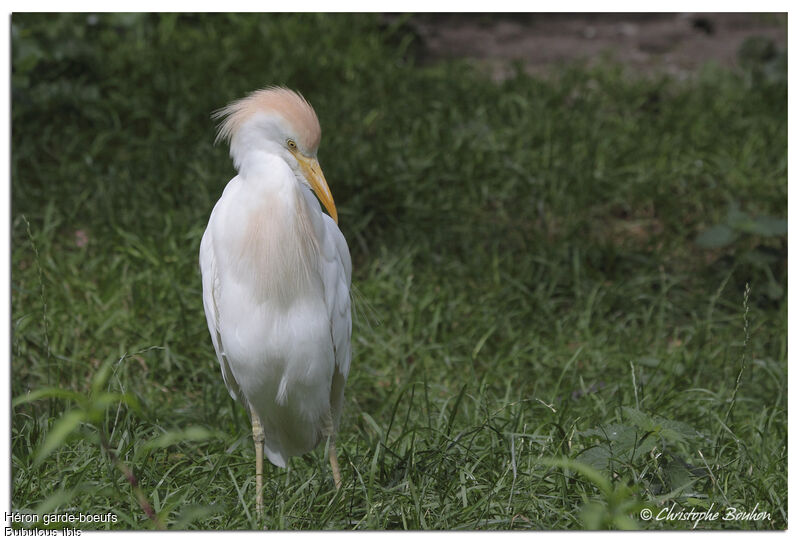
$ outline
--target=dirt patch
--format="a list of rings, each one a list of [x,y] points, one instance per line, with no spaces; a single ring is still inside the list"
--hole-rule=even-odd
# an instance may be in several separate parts
[[[521,62],[529,73],[543,74],[565,63],[576,61],[594,62],[606,56],[636,71],[668,73],[682,78],[710,61],[726,67],[736,65],[739,48],[747,38],[761,36],[772,42],[777,49],[785,50],[787,46],[787,17],[786,13],[768,14],[736,13],[688,13],[608,14],[576,13],[550,14],[425,14],[412,17],[408,23],[420,38],[424,60],[434,60],[444,58],[470,58],[486,66],[497,80],[512,74],[511,61]]]

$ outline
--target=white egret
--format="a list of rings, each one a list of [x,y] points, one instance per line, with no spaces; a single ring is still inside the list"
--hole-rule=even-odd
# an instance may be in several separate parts
[[[330,462],[336,487],[342,485],[334,443],[342,408],[343,393],[350,366],[351,309],[350,304],[351,261],[347,244],[339,228],[336,207],[316,156],[322,132],[314,109],[302,96],[286,88],[272,87],[254,92],[216,112],[214,117],[222,120],[217,139],[229,141],[231,158],[238,173],[227,185],[212,212],[200,246],[204,307],[211,337],[229,393],[249,407],[256,450],[257,513],[262,514],[263,453],[276,466],[285,467],[289,458],[313,450],[323,438],[328,438]],[[323,213],[313,191],[331,216]]]

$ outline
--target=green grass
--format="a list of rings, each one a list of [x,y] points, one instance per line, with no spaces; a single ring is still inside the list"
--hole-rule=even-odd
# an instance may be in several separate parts
[[[787,525],[787,88],[785,79],[758,65],[726,70],[711,66],[686,81],[630,74],[616,65],[562,67],[545,79],[519,74],[498,84],[466,62],[425,63],[414,56],[418,46],[404,24],[385,27],[376,16],[254,15],[221,16],[15,15],[12,19],[12,398],[12,506],[19,511],[118,514],[117,523],[72,525],[85,529],[466,529],[691,528],[692,521],[641,521],[641,509],[760,509],[771,519],[699,522],[696,528],[785,529]],[[320,156],[354,260],[354,355],[338,443],[344,483],[337,493],[321,447],[283,469],[267,468],[264,523],[254,517],[254,453],[245,411],[227,396],[203,316],[197,251],[210,211],[233,172],[225,147],[215,147],[210,112],[247,92],[274,82],[299,88],[314,105],[324,128]],[[715,224],[737,233],[720,240]]]

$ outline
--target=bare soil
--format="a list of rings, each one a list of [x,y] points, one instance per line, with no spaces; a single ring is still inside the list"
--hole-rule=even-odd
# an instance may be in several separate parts
[[[578,61],[592,63],[602,58],[609,58],[639,72],[666,73],[683,78],[710,61],[729,68],[737,63],[737,52],[748,37],[760,36],[772,41],[777,49],[785,50],[787,46],[787,13],[756,14],[750,13],[528,13],[523,14],[423,14],[412,17],[408,22],[420,39],[423,59],[468,58],[488,68],[495,78],[501,80],[513,72],[512,61],[521,62],[527,72],[543,74],[562,64]]]

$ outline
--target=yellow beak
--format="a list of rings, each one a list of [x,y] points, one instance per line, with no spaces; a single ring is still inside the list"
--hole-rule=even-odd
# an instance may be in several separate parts
[[[309,158],[298,152],[294,154],[300,165],[302,172],[320,201],[325,208],[338,225],[338,215],[332,195],[318,161],[316,158]]]

